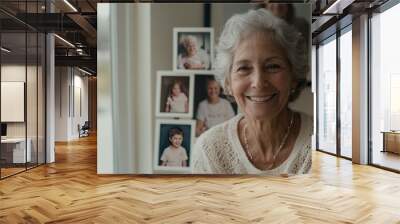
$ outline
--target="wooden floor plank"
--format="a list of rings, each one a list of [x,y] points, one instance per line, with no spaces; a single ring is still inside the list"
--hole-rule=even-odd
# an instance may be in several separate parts
[[[76,141],[56,145],[56,163],[42,166],[0,181],[0,223],[400,223],[400,175],[369,166],[355,165],[348,161],[318,152],[313,153],[312,174],[291,177],[225,176],[146,176],[132,175],[102,176],[96,174],[96,140],[94,136]]]

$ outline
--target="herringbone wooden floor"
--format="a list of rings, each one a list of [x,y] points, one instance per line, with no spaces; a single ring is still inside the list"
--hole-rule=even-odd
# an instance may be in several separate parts
[[[171,176],[97,176],[96,171],[96,139],[92,137],[65,144],[58,144],[56,148],[57,163],[40,167],[7,179],[0,181],[0,223],[374,223],[400,223],[400,175],[367,166],[352,165],[351,162],[318,152],[314,153],[312,174],[285,178],[281,177],[231,176],[208,177],[200,176],[191,177]]]

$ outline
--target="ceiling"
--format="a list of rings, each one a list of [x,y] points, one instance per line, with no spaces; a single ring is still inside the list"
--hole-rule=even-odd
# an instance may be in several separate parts
[[[37,50],[37,42],[35,38],[37,33],[50,32],[57,34],[55,41],[56,66],[78,66],[91,72],[96,74],[97,60],[97,45],[96,41],[97,37],[97,27],[96,6],[99,1],[93,0],[70,0],[66,1],[62,0],[0,0],[0,25],[2,32],[2,46],[7,46],[7,49],[13,49],[7,56],[8,60],[15,60],[20,59],[27,55],[27,58],[33,58]],[[25,40],[25,33],[26,29],[28,33],[27,40]],[[44,47],[42,43],[38,47]],[[36,33],[34,35],[29,33],[30,32]]]
[[[97,45],[96,41],[97,37],[97,3],[106,2],[136,2],[132,0],[19,0],[0,0],[0,25],[2,32],[2,44],[8,43],[8,48],[13,48],[14,56],[23,55],[28,51],[28,59],[30,53],[34,53],[36,48],[37,43],[29,36],[26,50],[24,34],[26,29],[29,31],[50,32],[55,32],[58,36],[55,40],[56,65],[65,66],[79,66],[96,73],[97,61]],[[388,0],[304,0],[312,3],[313,24],[311,28],[312,32],[313,40],[317,40],[326,36],[335,31],[338,21],[346,21],[343,17],[350,16],[347,20],[351,22],[351,17],[361,12],[378,7]],[[146,1],[140,2],[167,2],[172,0]],[[183,2],[191,2],[186,0],[180,0]],[[279,1],[270,0],[274,3]],[[299,0],[293,2],[304,2]]]

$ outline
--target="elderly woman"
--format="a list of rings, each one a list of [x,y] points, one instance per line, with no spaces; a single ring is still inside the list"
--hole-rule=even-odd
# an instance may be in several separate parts
[[[180,54],[178,56],[178,69],[189,69],[193,70],[200,69],[209,69],[209,57],[206,52],[202,49],[198,47],[198,42],[196,37],[192,35],[186,35],[184,36],[183,36],[180,42],[183,47],[184,51]]]
[[[228,20],[220,37],[217,55],[217,72],[222,75],[227,93],[234,97],[242,113],[226,122],[212,128],[201,135],[197,140],[193,154],[193,173],[228,174],[251,174],[284,175],[307,173],[311,166],[311,149],[312,119],[306,115],[293,111],[288,107],[288,103],[295,99],[302,87],[299,83],[304,79],[308,70],[307,59],[304,53],[305,45],[298,33],[282,19],[274,16],[264,9],[250,11],[244,14],[234,16]]]

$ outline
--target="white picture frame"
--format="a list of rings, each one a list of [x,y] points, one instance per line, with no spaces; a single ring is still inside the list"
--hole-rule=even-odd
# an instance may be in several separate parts
[[[193,103],[194,81],[194,76],[188,72],[163,71],[162,71],[157,71],[156,106],[156,116],[159,117],[182,118],[191,118],[193,115]],[[172,89],[173,82],[179,82],[181,85],[181,90],[186,96],[188,98],[187,105],[188,109],[187,112],[176,112],[176,110],[171,112],[166,110],[167,103],[169,102],[169,95]],[[174,107],[179,107],[179,105],[177,106]]]
[[[198,27],[177,27],[173,29],[173,70],[178,71],[193,72],[207,74],[213,74],[214,60],[214,28]],[[191,35],[191,39],[195,39],[198,47],[197,52],[196,62],[200,61],[204,63],[205,68],[201,69],[201,68],[197,69],[183,68],[183,50],[185,49],[183,46],[183,38]],[[198,66],[197,62],[194,66]],[[208,58],[208,63],[205,59]]]
[[[195,120],[187,120],[165,119],[156,119],[155,136],[155,141],[153,157],[153,173],[176,174],[180,174],[191,173],[192,167],[191,159],[193,147],[195,142]],[[169,131],[173,128],[180,128],[183,132],[183,139],[182,146],[186,151],[188,159],[187,160],[187,167],[169,166],[161,166],[161,158],[162,154],[166,148],[169,144]]]

